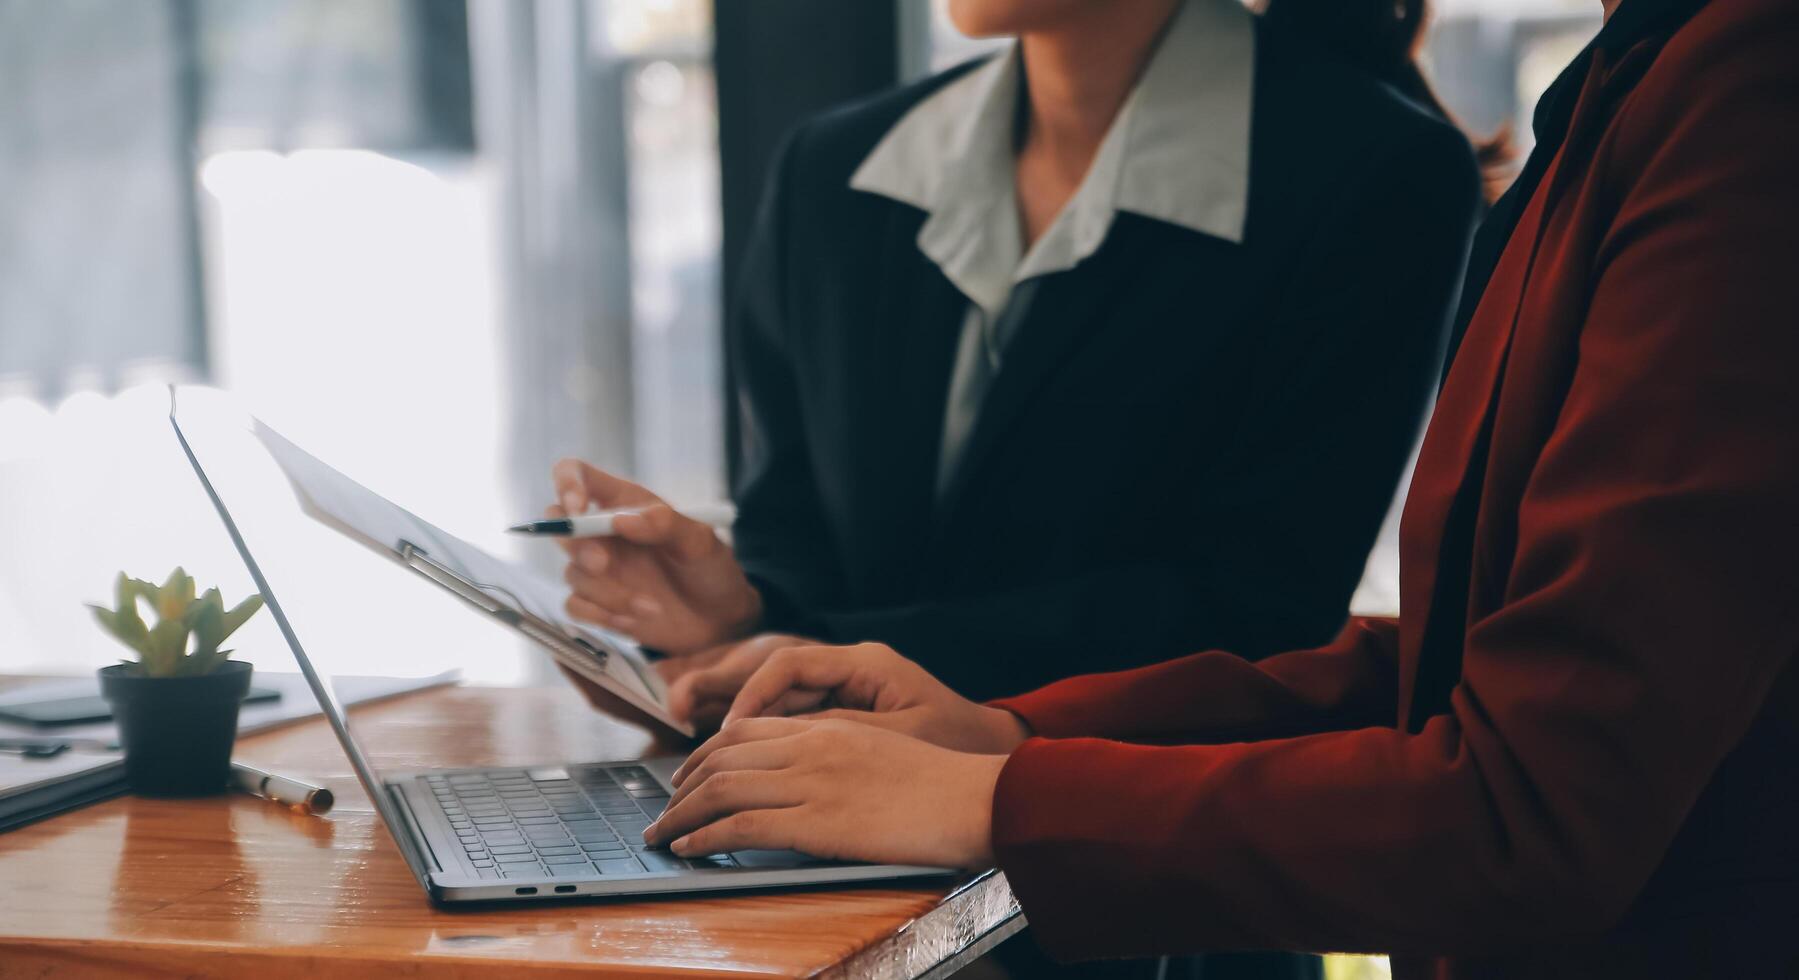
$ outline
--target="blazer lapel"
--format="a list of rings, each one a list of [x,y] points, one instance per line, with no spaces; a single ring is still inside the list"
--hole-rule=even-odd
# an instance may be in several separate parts
[[[1569,128],[1569,138],[1551,161],[1499,257],[1450,366],[1422,446],[1401,522],[1401,656],[1398,724],[1416,730],[1460,679],[1460,644],[1466,630],[1475,521],[1478,514],[1496,408],[1523,303],[1552,202],[1564,185],[1566,155],[1583,150],[1575,136],[1585,129],[1600,87],[1596,73],[1586,79]]]
[[[853,398],[852,404],[862,405],[854,452],[864,460],[857,470],[871,475],[866,491],[881,499],[878,523],[891,530],[883,552],[891,556],[923,554],[917,528],[931,524],[935,502],[937,461],[950,376],[967,301],[935,264],[914,246],[922,215],[904,207],[886,237],[889,243],[872,308],[881,312],[866,328],[879,334],[863,349],[868,360],[859,376],[879,380]]]
[[[975,479],[991,463],[997,447],[1048,381],[1100,321],[1100,314],[1128,284],[1140,240],[1132,224],[1120,215],[1104,245],[1080,267],[1043,278],[1022,325],[1003,351],[1001,365],[987,392],[957,467],[939,500],[936,527],[940,535],[945,531]]]

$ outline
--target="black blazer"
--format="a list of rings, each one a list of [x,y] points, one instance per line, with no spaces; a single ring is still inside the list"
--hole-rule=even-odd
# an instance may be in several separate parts
[[[1327,642],[1341,624],[1417,430],[1477,206],[1478,177],[1467,140],[1436,116],[1301,41],[1258,24],[1247,227],[1242,245],[1143,217],[1120,213],[1101,249],[1077,268],[1048,277],[1009,347],[945,497],[937,500],[935,479],[948,384],[967,301],[915,245],[925,212],[848,186],[852,173],[906,111],[968,66],[816,118],[795,131],[781,151],[751,247],[729,337],[746,438],[734,546],[769,607],[766,626],[836,642],[885,641],[975,699],[1020,692],[1069,675],[1131,667],[1214,646],[1254,656]]]

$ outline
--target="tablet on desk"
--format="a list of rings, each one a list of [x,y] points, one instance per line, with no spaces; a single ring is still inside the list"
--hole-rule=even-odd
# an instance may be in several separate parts
[[[111,707],[103,698],[97,695],[67,696],[34,701],[0,705],[0,721],[24,724],[40,728],[50,728],[110,721],[113,716]],[[243,703],[254,703],[278,700],[282,695],[279,691],[265,688],[251,687]]]

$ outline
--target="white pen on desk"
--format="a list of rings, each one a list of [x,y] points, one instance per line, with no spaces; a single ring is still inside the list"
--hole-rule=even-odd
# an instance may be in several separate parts
[[[295,779],[274,774],[249,766],[234,762],[231,766],[231,787],[285,806],[297,813],[322,816],[334,806],[334,796],[328,788],[315,786]]]
[[[602,537],[615,535],[614,522],[617,517],[642,513],[644,508],[622,508],[589,512],[570,517],[533,521],[512,526],[508,530],[513,533],[535,536],[556,537]],[[678,508],[678,512],[696,521],[716,527],[729,527],[735,517],[735,508],[728,505],[698,505]]]

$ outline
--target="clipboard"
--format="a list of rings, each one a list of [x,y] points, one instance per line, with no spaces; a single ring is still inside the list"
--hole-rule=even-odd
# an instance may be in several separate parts
[[[637,693],[630,685],[619,685],[613,671],[624,670],[648,691],[657,692],[664,686],[643,660],[603,647],[584,636],[570,636],[563,628],[526,610],[525,603],[503,586],[476,582],[439,561],[412,542],[402,539],[395,551],[402,564],[463,600],[467,605],[503,623],[545,648],[560,664],[662,723],[692,737],[692,727],[674,721],[660,704]]]
[[[673,717],[666,708],[666,685],[633,639],[568,620],[560,616],[564,593],[528,566],[499,559],[421,519],[312,456],[260,421],[251,419],[251,431],[294,492],[303,513],[408,568],[461,600],[464,604],[514,630],[548,652],[559,665],[590,682],[664,728],[691,738],[696,734],[692,724]]]

